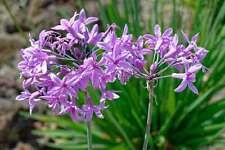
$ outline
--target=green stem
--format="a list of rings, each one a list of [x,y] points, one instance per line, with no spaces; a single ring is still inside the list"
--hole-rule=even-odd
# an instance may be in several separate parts
[[[149,138],[150,136],[151,125],[152,115],[152,110],[153,94],[153,81],[147,81],[147,87],[149,94],[148,107],[147,122],[146,129],[145,133],[143,146],[142,150],[147,150]]]
[[[87,138],[88,146],[88,150],[92,150],[92,134],[91,125],[91,121],[87,121]]]

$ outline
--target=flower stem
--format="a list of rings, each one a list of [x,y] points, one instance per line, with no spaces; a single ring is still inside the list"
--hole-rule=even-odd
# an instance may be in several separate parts
[[[91,121],[87,121],[87,138],[88,146],[88,150],[92,150],[92,134],[91,125]]]
[[[150,137],[151,124],[152,116],[152,110],[153,94],[153,81],[151,80],[149,81],[147,81],[147,87],[149,94],[148,108],[147,121],[146,129],[145,133],[143,146],[142,150],[147,150],[149,137]]]

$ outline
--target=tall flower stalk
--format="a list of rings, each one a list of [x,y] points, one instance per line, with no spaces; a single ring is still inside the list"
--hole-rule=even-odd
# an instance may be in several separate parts
[[[151,136],[149,136],[151,129],[152,113],[153,106],[152,108],[153,103],[153,99],[154,91],[153,86],[154,82],[153,84],[154,81],[150,80],[151,81],[147,81],[147,89],[149,94],[148,97],[148,107],[147,118],[146,129],[144,137],[143,150],[147,150],[149,138]]]
[[[91,121],[87,121],[87,140],[88,146],[88,150],[92,150],[92,132],[91,123],[92,125]]]

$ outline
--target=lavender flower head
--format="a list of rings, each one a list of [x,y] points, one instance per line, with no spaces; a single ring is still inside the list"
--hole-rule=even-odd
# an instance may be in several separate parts
[[[39,39],[35,40],[30,37],[31,46],[21,50],[21,55],[23,59],[18,65],[20,73],[24,80],[23,83],[23,87],[24,91],[17,97],[17,100],[28,100],[30,108],[30,114],[39,101],[43,101],[47,103],[50,108],[59,115],[70,113],[72,120],[90,121],[94,114],[100,118],[104,118],[101,111],[107,107],[105,104],[105,100],[113,100],[119,97],[114,90],[107,90],[107,84],[111,83],[118,79],[124,85],[131,76],[138,76],[139,74],[134,68],[142,69],[145,63],[144,56],[146,54],[151,54],[143,48],[143,40],[142,36],[137,42],[132,42],[132,35],[128,34],[128,30],[127,26],[124,27],[124,31],[121,37],[116,37],[116,25],[112,24],[105,32],[100,32],[98,24],[94,23],[99,19],[95,17],[86,17],[84,10],[81,10],[79,14],[75,13],[73,17],[69,20],[63,19],[60,20],[60,24],[48,30],[43,30],[39,35]],[[101,95],[97,104],[93,102],[88,89],[90,86],[101,93]],[[85,98],[85,102],[80,101],[79,97],[79,93],[83,93]]]
[[[170,28],[166,29],[162,34],[159,24],[154,27],[154,35],[147,34],[143,35],[146,41],[146,46],[152,50],[154,54],[153,58],[153,62],[150,68],[150,72],[145,75],[152,80],[157,80],[166,77],[171,77],[183,80],[182,81],[179,86],[174,90],[177,92],[181,92],[187,87],[196,94],[198,94],[198,90],[193,84],[196,80],[196,73],[200,70],[204,71],[207,70],[201,63],[203,59],[204,59],[208,52],[207,50],[201,47],[197,46],[198,34],[194,35],[190,41],[188,37],[184,32],[183,34],[185,43],[186,42],[186,46],[182,44],[178,44],[179,40],[177,35],[172,35],[172,29]],[[169,75],[162,75],[168,68],[175,68],[179,73],[173,73]],[[184,71],[184,73],[181,72]]]
[[[102,110],[107,108],[105,101],[120,98],[115,91],[107,89],[107,85],[119,80],[121,84],[126,84],[130,77],[144,78],[148,81],[154,81],[166,77],[171,77],[183,80],[181,83],[174,91],[181,92],[188,86],[196,95],[198,91],[194,85],[196,73],[200,70],[206,68],[200,63],[208,52],[203,48],[196,45],[198,35],[193,36],[191,40],[184,34],[184,38],[187,42],[187,46],[178,43],[178,35],[172,35],[172,29],[167,29],[162,34],[159,25],[155,25],[154,35],[146,34],[134,41],[131,34],[128,34],[128,27],[125,25],[122,35],[117,37],[116,32],[117,26],[114,24],[110,25],[104,32],[100,32],[98,24],[94,23],[99,19],[95,17],[86,17],[84,10],[82,10],[77,14],[76,12],[70,20],[61,19],[59,24],[49,30],[43,30],[39,35],[38,40],[34,40],[30,35],[30,42],[31,46],[21,50],[22,61],[17,65],[23,78],[23,92],[17,98],[17,100],[28,100],[30,108],[30,114],[39,101],[44,101],[56,114],[63,115],[69,113],[71,117],[74,121],[90,121],[94,114],[99,118],[103,118]],[[98,103],[94,102],[89,92],[91,86],[96,92],[101,92]],[[166,76],[162,75],[168,68],[175,68],[179,71]],[[153,56],[153,60],[150,64],[145,58],[149,56]],[[78,98],[81,92],[84,96],[84,102]],[[145,67],[150,65],[150,69]]]

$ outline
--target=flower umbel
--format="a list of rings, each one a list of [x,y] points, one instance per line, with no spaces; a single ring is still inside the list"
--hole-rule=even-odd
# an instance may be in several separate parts
[[[128,27],[125,25],[122,35],[118,37],[115,32],[117,28],[115,24],[110,25],[105,31],[100,32],[98,24],[94,23],[99,19],[95,17],[87,17],[83,9],[79,13],[75,13],[73,17],[69,20],[61,19],[59,24],[49,30],[43,30],[39,35],[39,40],[34,40],[30,35],[30,40],[31,46],[21,50],[21,55],[23,59],[18,65],[20,73],[24,80],[23,85],[24,91],[16,98],[19,100],[29,100],[30,108],[30,112],[40,100],[46,102],[53,111],[60,115],[70,113],[72,119],[90,121],[95,113],[98,118],[103,118],[101,111],[106,108],[105,103],[106,100],[113,100],[119,97],[114,90],[107,89],[107,84],[112,83],[118,79],[122,84],[126,84],[130,77],[144,78],[146,81],[154,83],[154,81],[167,77],[177,78],[182,80],[181,84],[174,91],[181,92],[187,87],[191,89],[194,93],[198,94],[198,90],[194,85],[196,74],[199,70],[206,68],[200,63],[207,54],[207,50],[197,45],[198,34],[194,35],[191,40],[184,34],[184,40],[188,43],[185,45],[179,43],[178,35],[172,35],[172,29],[167,29],[162,33],[159,24],[154,27],[154,35],[148,34],[141,36],[134,42],[131,34],[128,34]],[[88,88],[90,86],[101,93],[98,103],[94,103],[89,93]],[[164,74],[169,68],[175,68],[178,73]],[[83,93],[85,98],[85,102],[81,103],[78,93]],[[152,62],[148,62],[145,58],[151,55],[153,56]],[[149,70],[146,66],[150,66]]]
[[[149,70],[146,74],[148,80],[157,80],[163,78],[171,77],[175,78],[182,79],[181,84],[174,90],[177,92],[182,92],[188,86],[193,93],[198,94],[198,90],[194,85],[196,73],[200,70],[205,70],[205,67],[201,63],[201,62],[207,54],[207,50],[201,47],[198,47],[196,43],[198,38],[198,34],[194,35],[190,41],[186,34],[182,33],[184,34],[184,40],[189,44],[186,46],[182,44],[179,44],[179,40],[177,35],[172,36],[172,29],[166,29],[162,35],[159,25],[156,25],[154,29],[155,35],[148,34],[144,35],[145,41],[145,46],[149,48],[153,53],[153,61],[151,65]],[[168,68],[174,68],[180,73],[175,73],[163,75]],[[185,73],[181,73],[184,69]]]
[[[70,113],[72,120],[90,121],[95,113],[98,118],[103,118],[101,111],[106,108],[105,104],[105,100],[113,100],[119,97],[114,90],[107,89],[107,84],[111,83],[118,79],[124,85],[131,76],[140,76],[139,70],[143,69],[145,62],[144,55],[149,54],[143,50],[143,38],[138,41],[137,43],[132,41],[132,35],[128,34],[128,30],[127,26],[124,27],[124,31],[121,37],[116,37],[116,25],[112,24],[105,32],[100,32],[99,29],[98,24],[93,24],[99,19],[95,17],[86,17],[84,10],[81,10],[80,13],[75,13],[73,17],[69,20],[61,19],[59,24],[49,30],[43,30],[40,34],[38,40],[35,40],[30,37],[31,46],[21,50],[21,55],[23,59],[18,65],[20,73],[24,80],[23,85],[24,91],[16,98],[19,100],[29,100],[30,108],[30,113],[39,100],[46,102],[53,111],[60,115]],[[98,103],[94,103],[89,93],[88,88],[90,86],[101,93]],[[84,93],[85,101],[82,105],[77,93]]]

